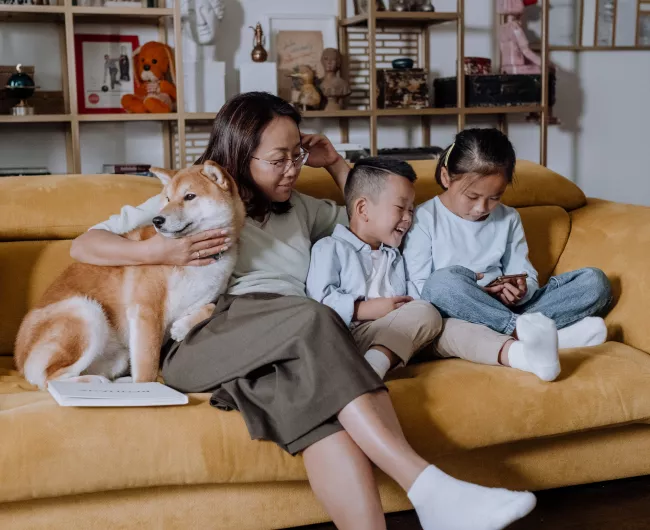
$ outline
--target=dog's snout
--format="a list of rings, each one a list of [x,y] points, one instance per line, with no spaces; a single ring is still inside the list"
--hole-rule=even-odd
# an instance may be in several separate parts
[[[165,222],[165,217],[161,216],[156,216],[158,217],[153,218],[152,222],[157,228],[161,228],[164,224]]]
[[[144,65],[143,69],[146,71],[149,71],[151,67],[149,66],[151,65]]]

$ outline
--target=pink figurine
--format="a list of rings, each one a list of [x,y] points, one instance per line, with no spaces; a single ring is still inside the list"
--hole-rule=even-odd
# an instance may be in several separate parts
[[[498,0],[498,13],[506,17],[506,22],[500,26],[499,37],[501,56],[501,72],[507,74],[541,74],[541,58],[530,49],[528,40],[521,25],[521,16],[524,11],[524,0]]]

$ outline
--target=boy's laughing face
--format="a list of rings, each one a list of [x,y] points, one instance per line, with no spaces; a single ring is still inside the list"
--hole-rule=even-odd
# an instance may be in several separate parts
[[[414,185],[405,177],[393,174],[388,174],[381,191],[376,196],[367,198],[365,206],[365,214],[366,220],[364,230],[367,241],[373,248],[377,248],[381,244],[396,248],[400,246],[404,237],[412,225],[415,195]]]

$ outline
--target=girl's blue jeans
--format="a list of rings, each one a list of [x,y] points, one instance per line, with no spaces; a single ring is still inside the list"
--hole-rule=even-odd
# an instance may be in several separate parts
[[[598,315],[605,312],[612,303],[611,285],[607,277],[601,270],[594,268],[586,268],[551,277],[546,285],[536,291],[529,301],[517,306],[506,306],[486,292],[477,284],[476,273],[460,265],[434,271],[423,287],[422,298],[433,304],[445,318],[455,318],[486,326],[495,331],[511,336],[515,329],[517,317],[522,314],[539,312],[554,320],[558,329],[566,327],[586,317]]]

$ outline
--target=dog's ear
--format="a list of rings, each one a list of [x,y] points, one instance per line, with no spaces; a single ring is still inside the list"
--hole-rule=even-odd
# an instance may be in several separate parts
[[[168,184],[178,171],[176,170],[171,170],[160,168],[155,167],[151,167],[150,172],[154,174],[162,183],[165,187]]]
[[[210,160],[207,160],[203,166],[202,172],[209,178],[213,181],[221,188],[227,192],[230,188],[229,183],[229,179],[222,167]]]

